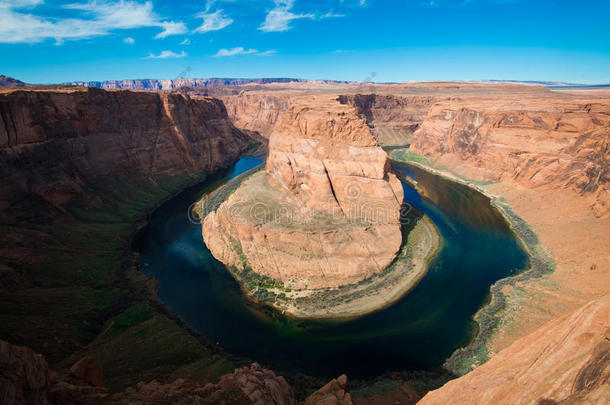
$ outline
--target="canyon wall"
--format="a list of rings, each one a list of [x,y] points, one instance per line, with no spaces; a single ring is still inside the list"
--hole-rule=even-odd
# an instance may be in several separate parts
[[[80,200],[85,206],[100,203],[84,188],[111,180],[127,183],[143,179],[154,183],[160,176],[195,175],[210,173],[239,156],[248,146],[251,141],[250,137],[234,127],[229,120],[223,103],[215,99],[193,98],[185,95],[119,91],[110,92],[94,89],[75,89],[46,91],[5,91],[0,94],[0,167],[3,186],[0,192],[0,218],[6,221],[37,220],[51,220],[67,215],[64,206],[74,200]]]
[[[397,96],[385,94],[350,94],[338,96],[338,101],[343,104],[349,104],[355,106],[360,114],[366,118],[367,123],[371,128],[376,138],[380,144],[385,146],[408,145],[412,142],[413,134],[419,127],[426,117],[431,106],[435,102],[435,97],[431,95],[419,96]]]
[[[455,168],[467,177],[484,181],[514,181],[528,188],[569,188],[581,194],[588,200],[599,217],[608,213],[608,193],[610,157],[610,114],[608,101],[603,99],[571,97],[536,87],[505,85],[486,86],[461,84],[452,87],[447,85],[418,90],[419,95],[402,95],[397,89],[394,94],[342,95],[337,98],[341,102],[356,106],[373,130],[381,145],[391,145],[400,142],[412,144],[410,149],[435,161],[440,166]]]
[[[554,103],[546,104],[533,100],[527,105],[516,105],[514,101],[507,100],[486,105],[480,102],[457,103],[449,101],[438,102],[430,110],[426,118],[415,133],[411,150],[437,160],[440,165],[453,166],[457,160],[464,168],[471,167],[466,176],[495,181],[509,180],[530,188],[549,188],[572,189],[590,200],[596,215],[601,217],[608,213],[610,174],[610,112],[607,104],[599,102],[582,103],[559,100]],[[527,104],[527,99],[519,102]]]
[[[226,107],[228,115],[236,127],[258,132],[262,137],[269,138],[277,121],[280,114],[288,109],[292,102],[292,96],[285,94],[281,94],[250,92],[242,92],[235,95],[223,95],[217,96],[222,100]]]
[[[96,338],[105,324],[131,306],[154,298],[139,274],[130,247],[137,222],[160,202],[224,166],[229,165],[251,146],[252,138],[232,125],[220,100],[174,94],[54,87],[34,89],[0,89],[0,263],[0,339],[26,345],[42,353],[53,362],[60,361],[83,348]],[[183,342],[194,337],[160,313],[154,315],[166,326],[152,330],[164,343],[169,339],[181,339],[174,347],[183,347]],[[173,354],[168,352],[163,363],[174,365],[160,371],[151,365],[148,369],[162,379],[177,368]],[[129,350],[130,356],[139,350],[149,353],[162,353],[156,349],[157,339],[148,339]],[[129,378],[120,361],[114,361],[109,374],[118,380]],[[138,364],[145,364],[151,356],[142,353]],[[196,346],[203,357],[208,355],[204,346]]]

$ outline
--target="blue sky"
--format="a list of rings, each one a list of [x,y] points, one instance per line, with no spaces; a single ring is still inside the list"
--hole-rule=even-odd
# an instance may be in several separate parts
[[[0,73],[33,83],[52,83],[77,80],[196,77],[293,77],[314,79],[394,81],[419,80],[467,80],[490,79],[545,80],[585,83],[610,83],[610,1],[526,0],[310,0],[221,0],[211,1],[127,0],[0,0]]]

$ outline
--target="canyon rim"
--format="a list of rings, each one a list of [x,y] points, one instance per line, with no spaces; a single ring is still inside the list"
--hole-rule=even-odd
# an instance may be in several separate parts
[[[383,1],[375,0],[183,0],[0,0],[0,405],[386,405],[607,405],[610,394],[610,1],[496,0]]]

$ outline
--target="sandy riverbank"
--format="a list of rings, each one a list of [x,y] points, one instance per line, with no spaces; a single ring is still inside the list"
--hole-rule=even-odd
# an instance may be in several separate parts
[[[422,216],[417,222],[408,235],[399,255],[393,264],[381,274],[376,275],[357,284],[343,286],[339,288],[326,290],[303,290],[289,293],[286,300],[274,302],[273,306],[291,316],[299,318],[347,318],[360,316],[386,308],[397,301],[414,288],[427,272],[430,262],[441,246],[441,240],[440,235],[432,222],[427,216]]]

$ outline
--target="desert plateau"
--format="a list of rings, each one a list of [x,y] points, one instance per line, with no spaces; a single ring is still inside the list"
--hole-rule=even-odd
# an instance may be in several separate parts
[[[595,1],[586,8],[576,3],[479,0],[416,2],[266,0],[262,2],[215,1],[172,3],[165,0],[0,1],[0,287],[0,405],[155,405],[159,404],[280,405],[607,404],[610,399],[610,83],[608,3]]]

